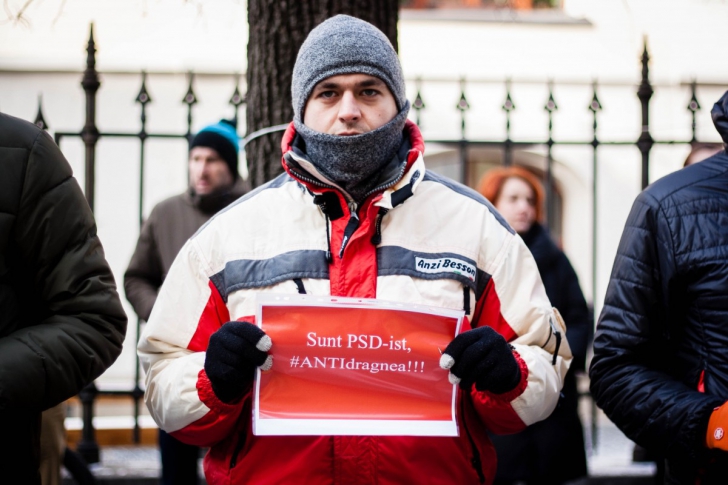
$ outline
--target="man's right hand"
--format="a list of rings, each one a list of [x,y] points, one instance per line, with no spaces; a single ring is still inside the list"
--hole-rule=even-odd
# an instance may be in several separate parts
[[[236,401],[244,395],[253,380],[255,368],[260,366],[262,370],[269,370],[272,366],[272,357],[267,353],[273,345],[270,337],[257,326],[243,321],[232,321],[226,323],[219,329],[211,335],[206,353],[204,368],[216,396],[224,403],[231,403]]]
[[[715,449],[720,449],[724,451],[728,451],[728,402],[714,409],[709,420],[708,428],[706,434],[706,444],[708,448]]]

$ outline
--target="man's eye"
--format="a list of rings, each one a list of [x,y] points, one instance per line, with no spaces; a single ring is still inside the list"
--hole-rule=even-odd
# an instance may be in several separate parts
[[[333,91],[323,91],[319,93],[319,97],[326,98],[331,98],[335,96],[337,94]]]
[[[378,91],[374,89],[366,89],[362,91],[362,95],[367,97],[374,96],[378,94]]]

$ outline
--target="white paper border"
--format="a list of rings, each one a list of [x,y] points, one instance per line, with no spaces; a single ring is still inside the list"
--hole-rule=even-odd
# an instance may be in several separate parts
[[[453,384],[451,410],[452,419],[447,421],[417,420],[382,420],[298,419],[268,419],[260,417],[260,378],[261,370],[257,368],[255,377],[253,401],[253,434],[257,436],[302,436],[306,435],[321,436],[445,436],[459,436],[456,415],[457,388]],[[351,308],[390,309],[443,316],[457,319],[454,337],[459,334],[464,316],[464,311],[431,306],[362,298],[320,296],[301,294],[282,294],[260,293],[256,299],[256,325],[262,327],[262,306],[311,306]]]
[[[313,435],[318,436],[334,435],[343,436],[435,436],[439,437],[458,436],[458,428],[453,416],[453,420],[441,421],[411,420],[348,420],[334,419],[330,420],[322,419],[264,419],[254,420],[253,434],[257,436]]]

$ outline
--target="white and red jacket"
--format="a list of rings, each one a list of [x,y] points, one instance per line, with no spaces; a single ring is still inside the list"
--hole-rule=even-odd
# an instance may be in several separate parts
[[[550,306],[534,260],[523,242],[486,200],[474,191],[425,169],[422,155],[424,144],[417,126],[407,123],[410,148],[387,189],[375,191],[357,208],[329,181],[323,178],[293,145],[295,134],[292,124],[282,139],[286,173],[240,199],[212,219],[187,242],[172,265],[138,345],[139,355],[147,375],[145,401],[158,425],[182,441],[211,448],[203,463],[209,484],[466,484],[491,483],[495,472],[495,452],[485,432],[513,433],[548,416],[556,404],[571,357],[565,337],[556,356],[556,329],[565,335]],[[522,382],[512,391],[501,396],[474,390],[458,395],[459,437],[253,436],[250,392],[237,404],[219,402],[204,371],[205,352],[210,335],[230,320],[254,321],[256,293],[296,293],[303,289],[309,294],[373,298],[465,310],[468,321],[463,327],[491,325],[511,343],[522,370]],[[459,263],[459,270],[426,268],[421,261],[447,259]]]

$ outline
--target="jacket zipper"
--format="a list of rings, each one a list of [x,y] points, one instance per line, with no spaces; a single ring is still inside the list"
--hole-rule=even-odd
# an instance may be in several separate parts
[[[389,212],[389,209],[383,208],[385,207],[380,207],[376,218],[375,225],[375,232],[371,239],[371,243],[375,246],[378,246],[381,242],[382,237],[381,232],[381,226],[383,217]]]
[[[357,205],[352,201],[349,205],[350,213],[350,218],[345,228],[343,237],[342,242],[339,253],[339,258],[342,259],[345,248],[350,239],[360,224],[360,220],[357,213]]]
[[[336,186],[324,183],[320,181],[304,175],[294,168],[289,166],[290,170],[295,173],[296,176],[300,179],[313,185],[321,187],[334,189],[339,190]]]
[[[342,189],[334,185],[324,183],[319,180],[313,178],[302,174],[300,171],[289,165],[290,170],[301,180],[303,181],[319,187],[332,189],[340,192],[343,194],[349,205],[354,204],[353,198],[346,192]]]
[[[485,483],[485,478],[484,474],[482,470],[482,463],[479,450],[478,450],[474,440],[471,435],[469,430],[467,426],[465,414],[464,401],[465,397],[461,395],[460,404],[461,412],[463,423],[463,427],[465,430],[467,437],[472,449],[473,455],[471,460],[471,464],[475,470],[479,478],[480,484]]]
[[[357,213],[357,206],[349,194],[332,185],[326,184],[303,175],[298,171],[292,168],[291,169],[301,180],[320,187],[328,188],[340,191],[347,200],[350,211],[350,218],[345,229],[344,235],[339,253],[339,257],[341,260],[345,248],[349,240],[358,227],[360,222]],[[331,263],[329,254],[327,252],[327,259]],[[327,231],[328,229],[328,220],[327,222]]]
[[[402,188],[392,193],[391,199],[392,205],[392,209],[407,200],[412,194],[412,187],[413,185],[419,177],[420,171],[416,170],[413,174],[407,187]],[[371,243],[375,246],[378,246],[381,242],[382,237],[381,232],[381,226],[383,217],[391,210],[384,207],[380,207],[375,222],[375,232],[371,239]],[[400,199],[397,195],[404,189],[405,193]],[[390,187],[387,186],[382,188],[385,189]],[[401,172],[398,181],[402,176]],[[409,191],[407,194],[407,188]]]
[[[232,456],[229,465],[230,471],[236,466],[238,454],[240,453],[245,444],[246,438],[245,431],[240,431],[237,442],[235,447],[234,447]]]
[[[335,186],[321,182],[305,175],[294,168],[289,166],[290,170],[299,178],[303,181],[319,187],[328,188],[340,191],[344,196],[348,203],[350,214],[350,218],[346,226],[341,246],[339,252],[339,259],[343,258],[343,254],[346,246],[360,224],[360,220],[357,213],[358,208],[356,203],[349,194]],[[399,174],[388,182],[380,185],[371,190],[364,195],[364,200],[372,194],[389,188],[397,184],[401,179],[406,171],[407,165],[403,164]],[[380,211],[376,224],[380,229],[381,219],[386,212]],[[411,182],[414,182],[419,176],[419,171],[416,171]],[[377,238],[375,233],[373,239]],[[382,239],[380,234],[379,239]]]
[[[395,185],[400,181],[403,176],[407,166],[405,163],[396,177],[392,179],[388,182],[376,187],[365,194],[364,198],[361,200],[364,200],[370,195],[376,192],[385,190]]]

